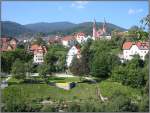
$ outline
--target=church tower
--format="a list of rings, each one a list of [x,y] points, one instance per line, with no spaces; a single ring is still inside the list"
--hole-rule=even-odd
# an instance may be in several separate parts
[[[103,29],[102,27],[103,34],[107,33],[106,32],[106,21],[104,17]]]
[[[94,18],[93,29],[93,37],[95,41],[97,31],[96,30],[96,22]]]

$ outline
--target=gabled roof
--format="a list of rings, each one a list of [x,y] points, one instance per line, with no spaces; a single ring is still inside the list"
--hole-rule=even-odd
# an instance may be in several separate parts
[[[80,32],[75,35],[81,36],[85,36],[85,33],[81,32]]]
[[[149,43],[147,42],[137,42],[136,44],[139,49],[149,49]]]
[[[11,38],[10,41],[15,40],[17,42],[19,41],[15,38]]]
[[[32,46],[31,44],[30,50],[35,50],[39,48],[39,45],[37,44],[33,44]]]
[[[47,52],[47,50],[45,46],[43,46],[37,44],[33,44],[32,46],[31,44],[30,51],[33,51],[34,55],[36,53],[42,53],[40,52],[45,53]]]
[[[57,36],[54,36],[49,38],[49,43],[57,43],[61,42],[61,37]]]
[[[132,42],[125,42],[123,45],[123,49],[130,49],[132,45]]]
[[[64,36],[66,37],[62,38],[62,40],[67,41],[74,40],[74,36],[70,35],[67,35],[69,36]]]
[[[9,38],[3,37],[5,38],[0,38],[1,43],[4,43],[9,41]]]
[[[16,47],[16,45],[10,44],[11,39],[12,40],[16,40],[17,41],[15,38],[11,38],[4,37],[0,38],[0,40],[1,47],[0,51],[9,51],[8,48],[9,47],[11,47],[11,50],[14,50]]]
[[[123,45],[123,49],[129,49],[133,46],[131,45],[135,45],[140,49],[149,49],[149,45],[148,42],[135,42],[137,43],[133,42],[125,42]]]

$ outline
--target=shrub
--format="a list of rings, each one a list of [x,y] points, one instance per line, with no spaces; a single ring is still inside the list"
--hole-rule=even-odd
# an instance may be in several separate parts
[[[110,103],[109,101],[107,108],[108,106],[107,111],[116,112],[124,112],[122,111],[130,112],[134,112],[138,111],[138,106],[136,104],[132,103],[131,99],[126,96],[126,95],[119,92],[115,92],[117,93],[114,93],[110,101]]]

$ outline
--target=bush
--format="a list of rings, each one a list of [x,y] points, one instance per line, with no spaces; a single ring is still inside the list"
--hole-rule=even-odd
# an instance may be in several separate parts
[[[138,88],[143,87],[146,83],[145,78],[144,80],[144,76],[140,69],[127,69],[126,67],[118,66],[116,67],[112,70],[112,80],[119,82],[120,82],[124,85],[130,85],[131,87]]]
[[[117,66],[113,68],[112,73],[112,77],[111,75],[112,80],[117,81],[115,82],[120,82],[125,85],[130,85],[131,87],[138,88],[144,87],[146,84],[146,82],[148,78],[148,74],[147,74],[148,72],[147,65],[144,65],[144,62],[137,57],[135,55],[135,58],[130,61],[127,62],[123,65]]]
[[[68,112],[80,112],[81,110],[80,105],[78,103],[72,102],[74,103],[70,103],[68,107]]]
[[[40,111],[43,112],[58,112],[55,106],[53,105],[44,105],[41,109]]]
[[[142,112],[148,112],[149,110],[149,96],[148,95],[144,95],[143,98],[142,98],[140,103],[139,104],[139,111]]]
[[[105,111],[105,107],[106,107],[104,103],[99,103],[98,101],[98,103],[94,101],[90,101],[82,103],[73,102],[68,105],[68,107],[67,111],[70,112],[102,112],[100,111],[104,112]]]
[[[138,106],[137,105],[132,103],[131,99],[126,96],[126,95],[119,92],[115,92],[117,93],[114,93],[110,101],[111,102],[109,102],[107,107],[108,107],[107,111],[116,112],[125,112],[123,111],[130,112],[134,112],[138,111]]]
[[[13,77],[17,79],[25,79],[26,77],[26,72],[24,62],[20,61],[22,60],[17,59],[17,61],[16,59],[14,63],[13,63],[11,72]]]

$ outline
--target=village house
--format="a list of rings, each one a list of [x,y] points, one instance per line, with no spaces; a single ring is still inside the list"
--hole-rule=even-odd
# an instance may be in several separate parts
[[[81,55],[80,51],[81,51],[79,47],[77,46],[72,46],[68,52],[66,60],[67,67],[69,67],[70,66],[75,55],[76,55],[78,59],[82,56]]]
[[[44,61],[44,56],[47,52],[47,50],[45,46],[37,45],[38,44],[33,44],[32,46],[31,44],[30,51],[31,52],[32,52],[34,56],[33,59],[33,63],[40,64],[42,64]]]
[[[49,45],[54,44],[61,44],[61,37],[59,36],[52,36],[54,37],[49,37],[48,43]]]
[[[123,45],[123,58],[126,60],[131,60],[132,59],[134,55],[139,55],[142,60],[144,60],[146,55],[147,53],[148,55],[149,50],[149,46],[148,42],[125,42]]]
[[[79,44],[80,44],[86,41],[86,38],[85,33],[81,32],[80,32],[76,34],[75,37],[75,38]]]
[[[61,41],[62,41],[62,45],[64,45],[66,47],[70,47],[76,44],[77,43],[74,37],[75,36],[68,35],[70,36],[67,36],[63,37]]]
[[[16,49],[17,47],[18,40],[14,38],[12,38],[2,37],[0,40],[0,48],[1,46],[0,51],[4,52],[5,51],[11,51]]]

